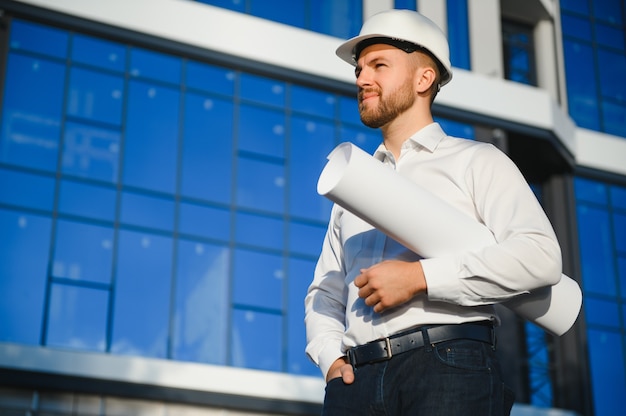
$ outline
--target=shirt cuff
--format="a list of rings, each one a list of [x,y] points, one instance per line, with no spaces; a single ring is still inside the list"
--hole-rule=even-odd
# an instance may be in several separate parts
[[[427,286],[427,291],[429,300],[436,301],[442,301],[457,304],[462,304],[462,300],[463,296],[459,282],[460,277],[458,268],[453,260],[449,257],[438,257],[420,260]]]
[[[342,350],[341,345],[341,341],[333,341],[335,342],[328,343],[318,355],[318,365],[321,371],[324,378],[326,378],[329,370],[333,363],[338,359],[346,355]]]

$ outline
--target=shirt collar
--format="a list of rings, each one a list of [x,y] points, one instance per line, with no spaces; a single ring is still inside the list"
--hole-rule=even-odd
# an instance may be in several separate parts
[[[412,135],[403,145],[403,147],[410,147],[417,150],[417,149],[422,148],[430,152],[434,152],[439,144],[446,135],[439,123],[433,122]],[[375,158],[383,161],[388,152],[383,143],[381,143],[374,153]]]

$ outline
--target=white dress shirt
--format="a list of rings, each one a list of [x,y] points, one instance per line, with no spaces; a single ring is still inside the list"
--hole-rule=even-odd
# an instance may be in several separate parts
[[[351,347],[393,334],[417,325],[456,323],[484,320],[497,320],[493,305],[534,289],[557,283],[561,275],[561,251],[552,227],[537,199],[516,166],[506,155],[490,144],[447,136],[436,122],[420,130],[404,143],[398,160],[381,144],[373,156],[394,168],[400,173],[490,229],[497,243],[481,249],[448,256],[424,259],[336,204],[333,209],[312,283],[305,300],[305,318],[307,333],[307,353],[325,375],[331,364]],[[421,260],[427,284],[427,294],[418,295],[407,303],[379,314],[358,297],[358,290],[353,281],[361,270],[387,259]]]

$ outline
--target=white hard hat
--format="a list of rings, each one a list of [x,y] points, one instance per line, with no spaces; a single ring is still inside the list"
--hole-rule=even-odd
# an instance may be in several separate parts
[[[340,45],[336,52],[337,56],[354,66],[361,51],[367,46],[377,43],[384,43],[392,45],[409,52],[417,50],[425,50],[436,60],[440,67],[441,73],[441,85],[448,83],[452,77],[452,70],[450,62],[448,42],[444,33],[436,24],[416,11],[392,9],[374,15],[365,21],[358,36],[351,39]]]

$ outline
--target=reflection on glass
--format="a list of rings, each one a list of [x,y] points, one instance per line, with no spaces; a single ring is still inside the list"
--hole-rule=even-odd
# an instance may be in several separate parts
[[[0,138],[0,161],[17,165],[50,171],[56,171],[59,138],[61,129],[61,112],[63,96],[65,65],[47,60],[23,56],[16,54],[10,54],[7,67]],[[34,101],[32,97],[39,97]]]
[[[0,272],[0,308],[0,341],[37,345],[40,341],[45,293],[51,225],[51,219],[39,216],[0,209]]]
[[[27,173],[0,168],[0,203],[41,210],[52,211],[54,200],[54,189],[55,183],[54,178],[40,175]]]
[[[122,192],[122,197],[120,213],[120,219],[122,223],[137,226],[158,229],[166,231],[173,231],[174,225],[175,204],[173,200],[136,193],[130,192]]]
[[[65,174],[114,183],[118,182],[121,135],[119,131],[78,123],[66,122],[65,129],[62,164],[62,169]]]
[[[181,176],[181,193],[186,196],[199,199],[230,204],[232,195],[232,173],[234,106],[232,102],[205,95],[187,93],[185,96],[184,123]]]
[[[239,305],[269,309],[279,311],[283,309],[282,301],[283,295],[284,275],[283,256],[250,250],[238,249],[234,252],[233,275],[233,302]]]
[[[285,158],[285,117],[282,111],[278,111],[270,110],[253,106],[242,105],[240,109],[240,116],[238,126],[239,138],[238,142],[239,150],[272,157],[281,158]]]
[[[72,68],[70,75],[69,88],[67,102],[67,115],[95,122],[100,122],[118,126],[121,124],[122,109],[124,94],[124,80],[122,77],[80,68]]]
[[[168,345],[172,256],[172,238],[124,230],[120,230],[114,286],[113,327],[111,350],[113,354],[134,355],[162,358],[167,358]]]
[[[114,237],[112,228],[64,220],[58,220],[56,227],[55,249],[53,265],[53,276],[63,278],[107,284],[111,281],[111,273],[113,258]]]
[[[177,254],[175,321],[173,359],[226,365],[228,346],[228,318],[230,306],[229,295],[229,274],[230,252],[227,246],[212,245],[191,241],[179,240]]]
[[[59,284],[53,284],[51,290],[46,345],[85,350],[106,351],[106,315],[108,300],[108,291],[97,289],[70,286]]]
[[[282,340],[282,316],[256,311],[234,309],[233,314],[233,324],[231,329],[232,357],[232,365],[247,368],[274,371],[282,371],[281,352],[281,343],[276,340]]]
[[[124,147],[123,182],[127,185],[169,193],[174,193],[176,182],[176,167],[178,148],[179,116],[180,107],[179,103],[180,95],[179,90],[137,81],[131,81],[129,91],[127,121]]]
[[[72,39],[72,47],[71,56],[73,61],[83,64],[117,72],[124,72],[126,64],[126,46],[118,43],[79,34],[75,34]]]
[[[285,172],[283,166],[259,160],[250,159],[241,157],[238,161],[237,192],[236,195],[237,204],[241,207],[263,210],[279,213],[284,212],[285,190]]]
[[[62,180],[60,185],[58,209],[61,213],[89,218],[113,222],[115,218],[117,195],[115,188],[109,187],[95,186],[91,184],[70,180]]]

